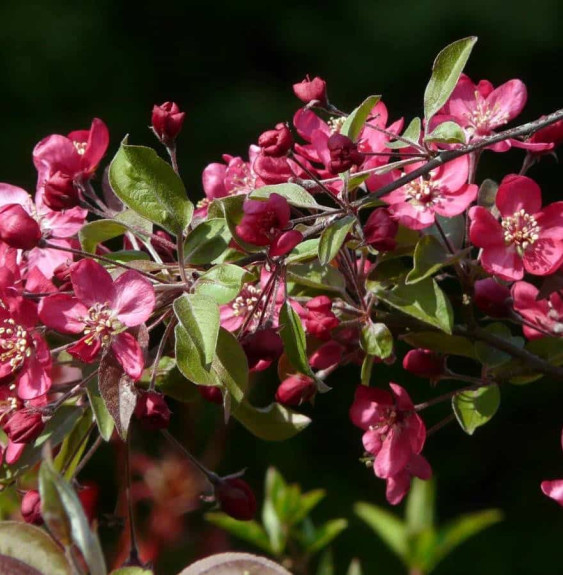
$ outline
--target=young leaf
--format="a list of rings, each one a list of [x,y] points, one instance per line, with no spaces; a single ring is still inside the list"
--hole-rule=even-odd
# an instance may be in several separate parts
[[[433,63],[432,74],[429,82],[426,87],[424,97],[424,113],[427,126],[432,117],[438,112],[446,102],[453,91],[469,57],[477,38],[472,36],[457,41],[449,45],[440,52]]]
[[[491,368],[496,368],[511,361],[511,355],[482,342],[476,340],[474,347],[477,359],[484,365]],[[521,349],[524,347],[525,341],[521,336],[513,336],[509,327],[504,324],[499,322],[495,322],[487,326],[484,330],[505,340],[514,346]]]
[[[125,567],[117,569],[111,572],[110,575],[154,575],[154,572],[152,570],[148,570],[140,567]]]
[[[408,495],[406,507],[406,522],[407,528],[410,534],[415,534],[434,527],[434,513],[436,494],[436,488],[433,480],[421,480],[417,478],[413,478],[410,491]]]
[[[360,334],[360,346],[368,355],[377,357],[381,359],[385,359],[391,355],[393,351],[393,337],[388,327],[382,323],[374,323],[370,320],[367,324],[362,327]]]
[[[361,564],[359,560],[355,558],[350,564],[346,575],[362,575],[362,571]]]
[[[316,553],[327,546],[343,531],[347,528],[348,524],[347,520],[343,519],[335,519],[329,521],[317,528],[315,540],[307,546],[306,550],[310,553]]]
[[[109,170],[109,178],[112,188],[118,197],[127,205],[143,217],[161,226],[176,236],[181,235],[190,223],[193,212],[193,205],[188,199],[182,181],[169,164],[160,158],[153,149],[141,146],[127,145],[124,140],[111,163]]]
[[[281,328],[280,334],[283,341],[284,350],[292,365],[303,374],[311,374],[311,369],[307,358],[306,341],[305,334],[299,317],[287,299],[282,306],[280,313],[279,321]]]
[[[332,551],[329,547],[321,556],[317,570],[315,575],[335,575],[335,571]]]
[[[345,241],[348,234],[354,225],[356,219],[353,215],[349,215],[332,223],[322,232],[318,250],[319,260],[322,265],[327,265],[335,258]]]
[[[85,449],[92,430],[93,422],[93,415],[91,409],[87,409],[77,422],[70,434],[66,436],[54,461],[54,468],[61,473],[63,469],[66,469],[64,476],[66,479],[70,480],[78,464]]]
[[[276,511],[272,501],[270,499],[266,499],[262,509],[262,521],[268,536],[270,545],[274,555],[281,555],[284,551],[287,541],[288,534],[281,520]]]
[[[363,103],[350,113],[344,122],[341,128],[340,133],[354,141],[356,141],[373,108],[380,100],[382,96],[376,95],[372,95],[365,99]]]
[[[414,117],[409,124],[405,130],[402,135],[402,139],[407,140],[417,145],[419,142],[421,130],[421,121],[419,117]],[[393,149],[398,149],[408,147],[410,144],[401,140],[395,140],[391,142],[386,142],[386,147]]]
[[[309,239],[302,242],[295,247],[286,258],[286,263],[294,263],[309,260],[317,257],[318,253],[318,248],[320,240],[319,238],[312,238],[314,239]]]
[[[452,399],[452,405],[454,413],[460,425],[465,432],[472,435],[476,429],[489,421],[497,411],[500,404],[500,392],[497,385],[488,385],[473,391],[467,391],[456,394]]]
[[[223,263],[213,267],[199,277],[194,287],[195,293],[210,297],[219,305],[228,303],[238,296],[243,286],[253,276],[247,270],[233,264]]]
[[[99,432],[103,439],[107,442],[111,439],[114,428],[114,421],[110,414],[102,397],[101,397],[98,384],[96,380],[92,380],[87,387],[87,391],[89,402],[92,408]]]
[[[466,138],[465,133],[463,130],[458,124],[452,121],[446,121],[435,127],[433,131],[424,138],[425,142],[434,143],[457,144],[466,144]]]
[[[333,291],[341,293],[345,291],[345,279],[338,270],[331,266],[323,266],[317,260],[305,263],[297,264],[293,264],[287,268],[287,276],[289,281],[324,291]]]
[[[257,200],[260,199],[267,199],[273,192],[285,198],[292,206],[308,209],[327,209],[316,202],[313,196],[302,187],[293,183],[283,183],[285,184],[272,185],[260,187],[251,192],[249,198]]]
[[[103,219],[87,223],[79,230],[79,239],[83,250],[89,253],[95,253],[98,244],[126,233],[129,230],[125,224],[112,220]]]
[[[189,233],[184,244],[184,248],[185,264],[201,265],[210,263],[220,256],[227,249],[232,236],[226,221],[222,218],[213,218],[202,222]]]
[[[292,524],[296,524],[304,520],[307,515],[312,511],[312,509],[318,505],[326,495],[326,491],[322,489],[317,489],[301,495],[299,500],[298,509],[292,514],[291,519]]]
[[[400,338],[414,347],[418,347],[432,350],[443,354],[454,355],[476,359],[474,348],[472,342],[468,339],[464,337],[444,334],[439,332],[423,331],[406,334]]]
[[[204,518],[211,523],[227,531],[234,536],[239,538],[260,548],[268,553],[273,553],[268,537],[262,526],[255,521],[239,521],[223,513],[207,513]]]

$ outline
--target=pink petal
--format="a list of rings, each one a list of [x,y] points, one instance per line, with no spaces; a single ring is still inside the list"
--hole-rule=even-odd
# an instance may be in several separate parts
[[[9,441],[6,449],[5,456],[5,461],[8,465],[12,465],[18,460],[22,453],[26,445],[25,443],[14,443]]]
[[[154,289],[150,281],[134,270],[128,270],[117,278],[113,285],[115,292],[114,300],[111,307],[116,313],[120,321],[128,327],[136,326],[143,323],[150,317],[155,305],[155,296]]]
[[[33,353],[26,364],[26,366],[19,376],[17,386],[17,392],[19,397],[24,400],[29,400],[45,394],[51,386],[51,380],[49,376],[42,365]]]
[[[83,169],[87,172],[93,172],[96,168],[103,157],[109,145],[109,132],[105,123],[100,118],[94,118],[91,125],[86,150],[82,157],[82,163]]]
[[[395,383],[390,382],[389,385],[395,398],[396,404],[399,410],[404,411],[411,411],[414,407],[413,403],[407,391],[401,386]]]
[[[122,366],[126,374],[134,380],[138,380],[141,376],[144,368],[144,360],[142,351],[136,339],[130,334],[125,332],[116,336],[112,341],[111,347],[117,359]]]
[[[559,480],[543,481],[541,484],[541,489],[545,495],[553,499],[563,507],[563,479]]]
[[[421,479],[426,480],[430,479],[432,476],[432,470],[430,465],[426,459],[422,455],[414,454],[409,462],[407,466],[408,471],[413,475]]]
[[[282,233],[274,239],[270,246],[269,253],[271,257],[281,256],[287,254],[303,240],[303,235],[300,231],[294,230],[290,230]]]
[[[496,198],[496,204],[502,216],[507,217],[512,216],[522,209],[529,214],[534,214],[540,211],[542,202],[541,195],[541,190],[538,184],[534,181],[526,176],[512,175],[508,175],[502,181],[499,187]]]
[[[368,430],[363,434],[362,438],[362,442],[364,449],[374,455],[377,455],[381,449],[382,445],[382,436],[379,431],[374,429],[375,430]]]
[[[81,170],[81,157],[77,152],[73,142],[67,137],[60,135],[52,135],[47,137],[37,144],[33,151],[33,161],[38,171],[42,174],[59,170],[73,177],[79,174]]]
[[[65,263],[69,260],[72,260],[73,256],[70,252],[66,252],[61,250],[48,248],[42,248],[36,247],[29,252],[27,257],[29,266],[38,268],[47,279],[51,279],[54,274],[54,270],[60,265]],[[70,241],[53,238],[48,241],[53,244],[58,245],[65,248],[70,247]]]
[[[29,193],[23,189],[6,183],[0,183],[0,207],[11,204],[17,204],[22,206],[27,213],[32,214],[33,212],[33,202]]]
[[[386,500],[392,505],[396,505],[400,503],[408,492],[410,488],[411,480],[410,474],[406,471],[403,471],[396,475],[387,479],[386,490]]]
[[[39,316],[42,322],[48,327],[56,330],[62,333],[81,333],[85,328],[84,319],[88,313],[88,308],[76,298],[66,294],[56,294],[44,298],[39,305]]]
[[[563,242],[560,240],[554,240],[542,237],[540,232],[540,238],[525,250],[523,258],[524,267],[527,272],[536,275],[548,275],[556,271],[563,262]]]
[[[73,266],[70,274],[76,297],[84,303],[88,308],[97,303],[107,303],[111,305],[115,298],[115,290],[112,278],[108,271],[95,261],[90,259],[84,259]]]
[[[524,272],[524,268],[522,260],[516,251],[512,246],[503,246],[494,246],[485,248],[481,255],[480,263],[486,271],[502,279],[509,281],[522,279]]]
[[[383,442],[382,447],[375,459],[374,464],[374,471],[377,476],[381,478],[388,478],[398,474],[407,464],[412,454],[409,435],[398,426],[394,426],[391,430]]]
[[[467,156],[462,156],[447,163],[436,171],[436,174],[432,176],[432,180],[438,185],[440,189],[444,189],[448,192],[455,192],[467,183],[469,171],[469,162]]]
[[[312,134],[315,130],[320,130],[330,136],[330,129],[328,125],[309,109],[301,108],[294,114],[293,122],[298,134],[306,141],[310,142]]]
[[[535,214],[536,221],[540,228],[540,237],[561,240],[563,240],[563,202],[559,201],[548,205],[540,212]]]
[[[211,163],[203,170],[202,177],[202,182],[205,194],[207,198],[212,199],[224,197],[228,194],[224,184],[226,169],[226,165],[218,163]]]
[[[371,425],[380,421],[380,414],[382,407],[389,407],[393,406],[393,399],[390,392],[377,388],[369,388],[365,386],[358,386],[356,390],[354,401],[348,413],[353,424],[365,430]]]
[[[67,352],[74,357],[85,363],[91,363],[96,360],[101,348],[101,343],[99,338],[96,338],[89,340],[87,335],[76,342],[74,345],[67,349]]]
[[[424,229],[434,224],[435,220],[435,214],[433,209],[429,207],[415,205],[413,202],[406,202],[389,205],[394,217],[404,226],[410,229],[417,230]]]
[[[468,213],[471,220],[470,229],[470,237],[471,241],[475,246],[485,248],[504,247],[504,235],[503,230],[499,222],[493,217],[491,213],[481,206],[475,206],[470,209]]]
[[[491,127],[494,128],[505,124],[520,114],[526,104],[527,98],[527,89],[523,82],[517,79],[513,79],[503,84],[491,92],[487,97],[487,103],[493,114],[491,121]]]
[[[456,193],[443,195],[438,204],[434,208],[435,212],[446,217],[452,217],[460,214],[467,210],[470,204],[476,199],[478,191],[478,186],[473,184],[463,185]]]

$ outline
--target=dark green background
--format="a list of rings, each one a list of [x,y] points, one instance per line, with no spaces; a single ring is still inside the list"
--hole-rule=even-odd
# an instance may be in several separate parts
[[[111,155],[127,132],[131,142],[152,144],[148,129],[152,104],[175,99],[188,114],[179,149],[180,166],[193,199],[199,197],[201,169],[225,152],[243,155],[261,131],[291,117],[298,104],[290,86],[308,73],[326,78],[331,98],[341,109],[350,109],[369,94],[382,93],[392,117],[420,115],[422,96],[434,56],[449,42],[471,34],[480,38],[466,71],[476,80],[487,78],[496,85],[518,76],[529,87],[529,103],[521,118],[527,121],[562,106],[561,81],[563,3],[558,0],[512,1],[475,0],[464,6],[452,0],[329,1],[324,3],[282,2],[137,2],[113,0],[41,1],[4,0],[0,6],[0,122],[1,128],[0,180],[32,189],[36,178],[30,158],[33,145],[46,135],[87,127],[94,115],[106,120],[111,132]],[[563,511],[538,490],[541,479],[563,477],[563,457],[558,439],[563,421],[562,387],[550,381],[503,389],[503,405],[493,421],[470,438],[453,425],[430,439],[426,451],[437,475],[439,518],[445,520],[463,512],[497,506],[505,511],[506,521],[468,543],[436,570],[436,574],[557,574],[562,572]],[[360,431],[352,428],[346,416],[358,375],[350,369],[333,378],[334,392],[320,398],[313,412],[318,420],[301,436],[283,445],[258,444],[239,428],[229,442],[227,470],[249,465],[248,478],[259,490],[265,468],[270,463],[278,465],[289,480],[301,482],[305,488],[327,487],[330,495],[315,517],[348,516],[352,527],[334,546],[340,573],[353,555],[361,558],[367,575],[403,573],[399,563],[350,512],[353,501],[362,500],[383,503],[383,485],[356,461],[361,454]],[[554,199],[561,199],[561,170],[550,160],[529,172]],[[480,174],[497,178],[519,167],[522,152],[486,157]],[[380,384],[392,377],[409,388],[416,402],[429,396],[426,382],[381,368],[373,376]],[[446,409],[437,407],[430,417],[437,421]],[[248,451],[256,448],[256,457],[248,461]]]

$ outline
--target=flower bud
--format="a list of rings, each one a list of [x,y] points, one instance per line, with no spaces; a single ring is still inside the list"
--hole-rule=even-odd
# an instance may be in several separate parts
[[[403,368],[407,371],[415,375],[433,380],[437,380],[444,374],[445,368],[445,358],[429,349],[413,349],[406,354],[403,360]]]
[[[237,520],[244,521],[251,520],[256,513],[257,505],[254,494],[248,483],[239,478],[225,478],[220,480],[215,487],[215,495],[220,505],[223,512]]]
[[[265,328],[257,331],[244,337],[241,342],[243,348],[247,357],[249,369],[256,371],[261,371],[268,368],[272,362],[277,360],[283,352],[283,344],[280,336],[273,328]]]
[[[198,385],[197,389],[200,394],[202,398],[211,403],[222,405],[223,401],[223,396],[221,388],[216,386],[206,386]]]
[[[46,205],[51,209],[56,211],[60,211],[72,208],[79,205],[80,199],[78,191],[75,187],[71,177],[58,171],[48,178],[45,182],[44,193],[43,198]]]
[[[41,504],[39,492],[35,490],[28,490],[22,499],[20,511],[25,522],[36,525],[40,525],[44,522],[41,513]]]
[[[174,142],[181,130],[185,117],[185,113],[181,112],[177,104],[172,102],[166,102],[159,106],[155,105],[152,112],[152,128],[159,139],[164,145],[168,145]]]
[[[319,77],[316,77],[311,81],[308,76],[302,82],[294,84],[293,87],[294,94],[303,102],[307,104],[314,102],[325,107],[328,103],[326,86],[326,82]]]
[[[16,412],[10,417],[4,426],[4,430],[9,439],[14,443],[31,443],[40,435],[44,428],[44,424],[41,413],[24,409]]]
[[[268,185],[273,185],[282,183],[286,183],[289,179],[295,175],[286,157],[282,156],[280,157],[268,156],[263,153],[260,153],[255,160],[253,166],[254,172]]]
[[[145,429],[155,430],[164,429],[168,427],[170,420],[171,413],[163,396],[159,393],[153,391],[149,391],[144,393],[138,398],[135,410],[135,415]]]
[[[298,373],[290,376],[283,381],[279,386],[275,396],[276,401],[287,406],[296,406],[311,399],[316,394],[316,387],[313,379],[303,374]]]
[[[98,502],[99,498],[99,487],[94,481],[88,481],[77,489],[77,494],[89,523],[93,522],[97,515]]]
[[[262,150],[262,153],[267,156],[279,157],[284,155],[292,148],[293,140],[291,133],[286,125],[282,123],[276,125],[275,130],[269,130],[261,134],[258,140],[258,144]]]
[[[378,208],[371,213],[363,229],[365,239],[366,243],[370,245],[377,250],[383,252],[393,251],[396,246],[395,238],[398,231],[398,223],[391,215],[390,211],[386,208]]]
[[[474,301],[476,306],[483,312],[489,316],[497,318],[507,317],[512,312],[511,300],[511,296],[509,288],[499,283],[492,278],[487,278],[475,282],[474,289]]]
[[[18,204],[9,204],[0,208],[0,240],[4,242],[9,246],[18,249],[29,250],[37,246],[41,238],[41,230],[37,222]]]
[[[357,146],[350,138],[339,133],[332,134],[326,143],[330,154],[330,161],[327,167],[333,173],[340,173],[348,170],[353,166],[357,166],[362,164],[364,160],[364,155],[358,151]]]

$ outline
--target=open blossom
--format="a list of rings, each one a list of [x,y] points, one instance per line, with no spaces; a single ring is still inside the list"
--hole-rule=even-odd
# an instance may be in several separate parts
[[[82,334],[82,338],[67,350],[70,354],[87,363],[93,362],[101,351],[110,347],[128,375],[135,380],[140,378],[144,366],[143,355],[136,338],[125,330],[129,328],[141,325],[150,317],[155,305],[155,294],[151,283],[135,270],[128,270],[114,281],[109,273],[99,264],[92,260],[84,259],[73,266],[70,273],[75,296],[64,294],[51,295],[42,300],[39,310],[40,317],[45,325],[62,333],[75,334]]]
[[[546,336],[546,332],[556,337],[563,337],[563,299],[558,291],[551,293],[548,298],[542,299],[538,299],[539,291],[535,286],[523,281],[519,281],[514,284],[512,288],[512,293],[514,309],[531,325],[523,325],[523,331],[526,337],[530,339],[535,339]],[[541,331],[533,329],[532,325],[537,325]]]
[[[357,388],[353,404],[350,409],[350,417],[353,423],[365,431],[362,439],[364,447],[367,451],[375,456],[374,469],[376,476],[387,479],[396,476],[403,471],[414,455],[418,455],[422,450],[426,437],[426,429],[424,423],[420,417],[414,410],[414,405],[405,389],[394,383],[390,383],[391,392],[376,388],[361,386]]]
[[[499,187],[495,202],[501,216],[500,223],[485,207],[477,206],[470,208],[469,215],[471,220],[470,231],[470,239],[475,246],[483,248],[480,259],[481,264],[486,271],[504,280],[520,280],[526,272],[541,276],[553,273],[563,263],[563,202],[556,202],[541,209],[541,191],[537,183],[525,176],[509,175],[504,178]]]
[[[477,196],[478,186],[467,183],[469,168],[467,156],[462,156],[430,172],[429,177],[420,177],[382,197],[383,201],[388,202],[390,210],[396,219],[404,226],[416,230],[426,228],[434,224],[436,214],[447,217],[452,217],[464,212]],[[407,173],[414,171],[421,164],[414,164],[404,168]]]

